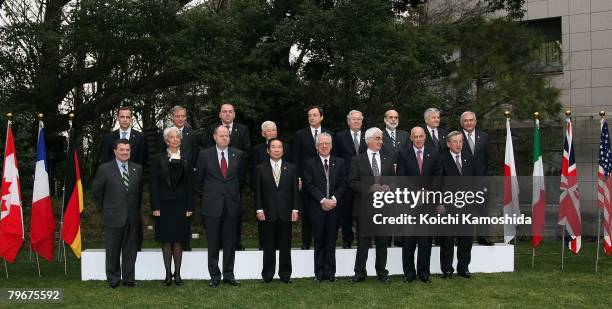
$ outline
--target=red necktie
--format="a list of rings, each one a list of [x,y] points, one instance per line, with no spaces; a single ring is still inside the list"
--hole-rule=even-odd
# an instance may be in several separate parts
[[[220,167],[221,173],[223,177],[223,178],[227,178],[228,165],[224,155],[224,151],[222,151],[221,154],[221,160]]]
[[[422,166],[423,162],[422,157],[422,152],[421,150],[417,150],[417,160],[419,168],[419,173],[422,174]]]

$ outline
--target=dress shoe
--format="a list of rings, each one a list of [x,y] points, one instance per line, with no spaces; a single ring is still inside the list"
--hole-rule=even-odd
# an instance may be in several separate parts
[[[451,279],[452,277],[452,272],[444,272],[442,276],[443,279]]]
[[[262,280],[262,283],[266,284],[272,282],[272,278],[266,278]]]
[[[288,278],[282,278],[280,279],[281,281],[282,282],[286,284],[290,284],[293,282]]]
[[[460,272],[459,271],[458,276],[468,279],[470,279],[472,277],[471,273],[468,271],[464,272]]]
[[[484,237],[479,237],[477,238],[477,242],[479,245],[488,246],[493,246],[494,244],[486,238]]]
[[[219,280],[212,280],[209,282],[209,286],[215,288],[216,286],[217,288],[220,282]]]
[[[329,282],[337,282],[337,280],[335,276],[330,276],[328,279]]]
[[[172,283],[172,276],[168,276],[170,277],[166,277],[163,282],[163,285],[166,286],[170,286]]]
[[[391,281],[391,279],[387,276],[383,276],[385,277],[379,277],[378,280],[383,283],[390,283]]]
[[[132,288],[137,287],[137,283],[135,282],[123,282],[123,284],[124,286]]]
[[[415,281],[415,277],[409,276],[408,277],[404,277],[403,282],[407,283],[411,283]]]
[[[424,283],[431,283],[431,281],[429,277],[430,276],[419,276],[419,280]]]
[[[179,277],[180,278],[175,278],[175,284],[178,286],[183,286],[184,284],[183,280]]]
[[[322,280],[324,279],[317,277],[313,280],[317,283],[320,283],[324,281]]]
[[[351,247],[351,242],[344,242],[342,248],[345,249],[350,249]]]
[[[119,286],[119,282],[109,282],[108,284],[108,288],[115,289]]]
[[[223,283],[228,284],[232,286],[239,286],[240,284],[241,283],[234,279],[227,279],[229,280],[224,279],[223,282]]]
[[[366,281],[366,277],[354,276],[355,277],[351,278],[351,282],[355,283],[360,282]]]

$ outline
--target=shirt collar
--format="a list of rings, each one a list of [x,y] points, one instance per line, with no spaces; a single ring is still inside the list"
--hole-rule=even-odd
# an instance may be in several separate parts
[[[128,138],[129,137],[131,132],[131,127],[128,127],[127,131],[126,129],[125,131],[120,128],[119,129],[120,137],[122,137],[123,133],[123,132],[127,133]]]
[[[432,130],[435,130],[437,134],[437,132],[438,128],[434,128],[429,126],[428,124],[427,127],[427,128],[430,133],[431,133]]]
[[[276,162],[272,159],[270,159],[270,162],[271,164],[273,168],[275,164],[278,163],[280,167],[281,165],[282,167],[282,158],[277,161],[279,162]]]
[[[461,152],[457,154],[453,153],[450,149],[449,151],[450,153],[454,160],[458,154],[460,159],[461,159]]]
[[[462,129],[466,137],[468,137],[470,133],[471,134],[472,134],[473,137],[475,137],[475,130],[471,132],[471,133],[467,131],[464,129]]]
[[[419,149],[415,146],[413,144],[413,149],[416,155],[417,151],[418,151],[420,150],[423,154],[425,149],[424,145],[423,147]]]
[[[122,168],[123,164],[129,165],[128,164],[129,161],[123,162],[119,161],[121,160],[115,159],[115,160],[121,172],[123,172]],[[129,166],[128,167],[129,169]]]
[[[217,151],[218,156],[222,155],[221,154],[221,152],[225,152],[226,155],[225,155],[227,159],[228,148],[227,147],[223,150],[221,150],[216,144],[215,147]]]

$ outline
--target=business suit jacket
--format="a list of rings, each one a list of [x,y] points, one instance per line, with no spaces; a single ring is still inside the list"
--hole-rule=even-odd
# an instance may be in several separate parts
[[[463,134],[464,141],[462,151],[462,153],[466,153],[470,154],[473,158],[477,174],[481,176],[493,176],[495,172],[494,167],[494,163],[491,156],[492,154],[490,147],[490,138],[488,134],[478,129],[474,129],[474,134],[475,150],[473,154],[472,152],[465,134],[462,129],[461,131]]]
[[[445,129],[440,127],[437,128],[438,148],[436,146],[431,135],[431,130],[430,132],[426,124],[422,125],[421,126],[424,130],[426,134],[426,138],[425,145],[426,147],[430,147],[432,149],[437,149],[439,153],[440,152],[448,151],[448,148],[446,142],[446,136],[449,132]]]
[[[373,174],[369,158],[367,152],[365,152],[352,159],[349,174],[349,184],[354,196],[354,207],[357,211],[353,212],[355,216],[359,216],[359,211],[361,204],[362,195],[361,193],[364,188],[369,188],[373,183],[367,179],[373,180]],[[395,176],[394,161],[386,155],[379,152],[381,164],[381,176]]]
[[[185,181],[180,182],[181,185],[172,185],[168,165],[168,158],[166,154],[155,155],[151,162],[150,189],[150,202],[152,211],[161,210],[161,201],[169,201],[179,199],[186,199],[187,211],[193,211],[194,197],[194,181],[193,168],[188,168],[193,165],[187,155],[182,155],[180,160],[184,173]]]
[[[422,188],[429,189],[427,190],[434,189],[434,179],[433,177],[441,175],[441,168],[439,164],[439,153],[430,147],[424,146],[422,156],[423,163],[422,164],[422,171],[419,171],[418,163],[416,155],[412,146],[401,149],[398,155],[397,166],[397,176],[412,176],[411,180],[416,186],[415,190],[419,190]],[[427,176],[426,177],[418,178],[413,176]]]
[[[353,134],[351,130],[343,130],[336,134],[334,142],[333,149],[335,149],[334,155],[343,159],[345,166],[347,169],[350,167],[350,163],[353,157],[361,153],[366,152],[367,148],[367,144],[365,140],[365,131],[361,130],[360,134],[359,149],[359,153],[355,152],[355,149],[353,141]]]
[[[216,145],[207,149],[201,151],[198,157],[196,170],[198,183],[202,189],[202,213],[204,216],[217,217],[221,217],[223,210],[224,204],[227,206],[228,216],[234,218],[241,216],[240,193],[240,186],[244,161],[243,160],[243,152],[237,149],[230,147],[227,148],[227,155],[228,167],[227,178],[223,178],[221,173],[220,164],[218,159]]]
[[[305,162],[310,158],[318,156],[315,146],[315,141],[311,132],[310,126],[299,130],[295,133],[294,141],[293,146],[293,162],[297,165],[299,177],[304,177]],[[324,132],[330,134],[334,143],[335,140],[333,131],[323,127],[321,127],[321,131],[319,134]],[[332,154],[334,154],[334,151],[332,147]]]
[[[347,191],[346,174],[347,171],[344,165],[344,161],[340,158],[331,155],[328,162],[329,168],[329,196],[326,195],[327,191],[327,180],[325,174],[324,167],[318,155],[306,161],[304,183],[306,191],[310,195],[308,206],[310,209],[310,217],[313,219],[322,218],[327,214],[331,214],[335,215],[338,207],[335,208],[330,211],[324,211],[321,207],[320,201],[324,198],[328,198],[335,197],[337,202],[341,200]]]
[[[267,162],[263,162],[257,166],[256,170],[255,185],[255,204],[257,210],[263,210],[267,221],[273,222],[279,220],[285,222],[291,222],[291,215],[293,210],[299,210],[298,201],[298,180],[296,168],[294,165],[283,160],[280,169],[281,173],[279,181],[279,186],[277,187],[274,179],[273,170],[269,159]]]
[[[145,138],[142,132],[139,131],[132,128],[130,133],[129,140],[131,152],[129,160],[143,167],[146,163],[148,158],[148,149]],[[114,142],[120,138],[120,129],[118,129],[105,135],[103,140],[101,158],[102,156],[102,163],[112,161],[115,159],[114,150]]]
[[[125,189],[121,173],[115,159],[100,165],[92,183],[92,192],[102,208],[102,222],[105,227],[118,228],[122,227],[128,222],[133,225],[137,225],[140,218],[140,207],[139,202],[142,189],[142,167],[134,162],[128,162],[129,184],[128,190]]]
[[[390,136],[386,129],[387,128],[382,128],[383,136],[383,144],[380,152],[390,158],[395,162],[397,159],[397,155],[400,149],[408,147],[411,145],[410,136],[409,132],[403,130],[395,129],[396,143],[396,147],[394,147]]]

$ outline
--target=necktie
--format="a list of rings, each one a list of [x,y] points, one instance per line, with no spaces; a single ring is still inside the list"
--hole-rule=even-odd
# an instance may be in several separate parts
[[[128,164],[124,163],[122,165],[122,179],[126,190],[128,190],[129,186],[129,174],[127,169],[127,165]]]
[[[223,177],[223,178],[227,178],[228,165],[224,155],[224,151],[222,151],[221,154],[221,158],[220,167],[221,173]]]
[[[437,148],[439,147],[439,141],[436,134],[436,130],[434,129],[431,130],[432,138],[432,139],[434,143],[434,147]]]
[[[460,159],[460,155],[456,155],[455,158],[455,162],[456,164],[460,175],[462,175],[462,165]]]
[[[121,132],[122,134],[122,139],[127,139],[127,132]]]
[[[314,132],[314,138],[316,142],[316,138],[318,134],[318,129],[315,129]]]
[[[359,154],[359,141],[357,136],[358,136],[357,132],[354,132],[353,135],[353,141],[355,149],[356,154]]]
[[[372,153],[372,164],[371,162],[372,168],[373,176],[377,177],[380,176],[380,171],[376,158],[376,154],[378,153]]]
[[[468,143],[471,150],[472,154],[474,154],[475,146],[474,142],[472,138],[472,133],[468,133]]]
[[[279,165],[277,161],[274,166],[274,177],[275,183],[277,187],[279,186],[280,178],[280,174]]]
[[[422,166],[423,162],[422,157],[422,150],[417,150],[417,160],[419,168],[419,173],[422,173]]]
[[[395,149],[396,146],[395,131],[391,131],[390,136],[392,141],[392,145]]]
[[[229,125],[225,125],[225,126],[228,130],[231,136],[231,127]]]
[[[329,170],[328,159],[324,159],[324,167],[326,179],[326,198],[329,198]]]

